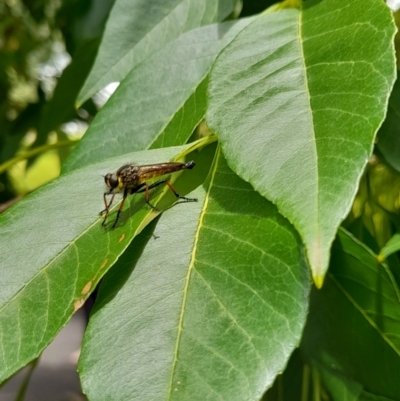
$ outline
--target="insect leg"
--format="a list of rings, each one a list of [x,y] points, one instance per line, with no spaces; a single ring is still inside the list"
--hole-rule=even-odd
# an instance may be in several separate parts
[[[170,182],[166,180],[165,182],[176,197],[180,199],[184,202],[196,202],[199,200],[196,198],[189,198],[179,195],[175,189]]]
[[[106,221],[108,217],[109,211],[114,199],[115,195],[116,194],[113,194],[109,203],[107,203],[107,199],[106,196],[112,194],[108,192],[105,192],[103,196],[105,207],[105,209],[100,212],[100,216],[101,215],[105,214],[104,221],[103,219],[102,226],[105,226]]]
[[[146,202],[153,210],[158,211],[159,209],[152,204],[149,199],[150,199],[150,195],[149,190],[158,186],[166,182],[166,180],[160,180],[150,185],[146,184],[145,191],[145,198]],[[144,190],[140,191],[143,192],[143,191]]]
[[[116,218],[112,226],[112,230],[113,229],[115,228],[120,216],[120,214],[122,210],[125,200],[129,193],[129,189],[125,188],[123,193],[123,197],[119,208],[118,209],[117,213]]]
[[[133,191],[136,193],[140,193],[145,192],[145,200],[146,202],[153,210],[158,211],[158,208],[156,207],[149,201],[150,197],[150,192],[149,194],[150,189],[154,188],[166,182],[166,180],[160,180],[150,185],[146,184],[148,183],[142,184],[145,185],[145,188],[138,187],[141,189]]]
[[[167,184],[170,189],[174,194],[177,198],[181,199],[184,202],[195,202],[198,200],[195,198],[189,198],[179,195],[172,185],[170,183],[168,180],[160,180],[150,185],[146,184],[146,188],[136,191],[137,192],[146,192],[146,202],[152,209],[157,210],[158,210],[155,206],[150,203],[149,198],[149,190],[160,185],[164,183]]]

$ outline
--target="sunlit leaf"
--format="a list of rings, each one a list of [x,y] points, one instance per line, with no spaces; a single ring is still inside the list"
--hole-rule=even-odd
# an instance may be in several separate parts
[[[316,285],[321,286],[329,261],[330,247],[340,223],[348,213],[357,190],[359,180],[373,148],[375,134],[385,115],[387,102],[395,77],[395,62],[393,40],[395,28],[390,10],[380,0],[306,0],[300,9],[291,9],[267,14],[257,19],[239,34],[224,50],[218,58],[210,76],[207,122],[219,137],[230,167],[263,195],[277,204],[278,208],[295,226],[303,238]]]

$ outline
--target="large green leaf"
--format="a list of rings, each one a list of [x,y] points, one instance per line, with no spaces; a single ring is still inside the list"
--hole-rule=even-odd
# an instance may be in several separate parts
[[[400,383],[398,379],[400,368],[400,308],[399,291],[389,269],[377,262],[377,256],[347,232],[340,230],[338,238],[335,242],[332,251],[331,269],[322,290],[312,292],[309,318],[304,334],[302,348],[306,355],[316,360],[328,371],[332,371],[360,384],[366,392],[400,401]]]
[[[390,11],[381,0],[309,0],[303,2],[302,8],[271,13],[257,19],[239,34],[219,56],[210,76],[207,123],[218,134],[230,167],[263,195],[277,204],[278,208],[297,228],[303,238],[316,285],[321,286],[328,266],[330,247],[340,223],[348,213],[357,190],[359,180],[373,147],[375,134],[385,115],[388,97],[395,78],[395,64],[393,42],[395,28]]]
[[[183,220],[176,208],[164,216],[154,229],[154,239],[149,232],[134,241],[102,284],[95,309],[86,332],[79,368],[83,389],[91,400],[230,400],[258,400],[284,366],[300,339],[307,312],[310,280],[299,239],[292,226],[279,214],[274,206],[259,195],[228,168],[222,156],[218,151],[214,165],[205,186],[194,191],[200,202],[188,208]]]
[[[121,222],[115,230],[103,229],[97,213],[105,207],[102,200],[104,181],[100,175],[115,171],[122,165],[121,160],[114,158],[63,176],[28,196],[0,216],[0,268],[2,279],[0,296],[0,382],[38,356],[70,318],[76,309],[80,307],[101,278],[147,222],[154,218],[157,214],[145,204],[142,195],[128,198],[122,214]],[[199,146],[199,142],[190,147],[172,148],[127,154],[125,161],[134,160],[140,164],[168,161],[180,152],[186,152]],[[190,182],[196,186],[195,170],[183,173],[190,174]],[[197,167],[202,168],[200,159]]]
[[[78,102],[80,104],[108,84],[112,82],[120,81],[137,65],[166,44],[189,30],[223,20],[233,11],[238,0],[116,0],[108,21],[98,56],[92,71],[79,95]]]
[[[174,146],[183,144],[192,133],[197,124],[204,118],[206,107],[207,76],[219,52],[246,26],[250,23],[251,18],[239,21],[213,25],[188,32],[159,51],[155,55],[138,66],[130,73],[96,117],[79,145],[64,167],[64,171],[70,171],[103,159],[107,157],[126,154],[127,150],[134,151],[159,146]]]

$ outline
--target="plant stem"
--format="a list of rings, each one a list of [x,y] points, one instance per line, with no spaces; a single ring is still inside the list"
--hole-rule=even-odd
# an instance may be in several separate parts
[[[34,360],[27,366],[29,370],[23,381],[18,393],[15,399],[15,401],[23,401],[25,397],[26,391],[29,385],[30,380],[33,373],[39,361],[39,357],[38,357]]]
[[[309,393],[310,373],[310,369],[309,365],[305,364],[304,364],[303,368],[302,383],[302,388],[301,401],[308,401],[309,399]]]
[[[316,368],[312,368],[313,386],[313,400],[315,401],[319,401],[321,400],[320,383],[320,378],[319,373]]]
[[[70,140],[68,141],[61,141],[53,144],[49,144],[34,148],[28,151],[22,153],[15,157],[10,159],[2,164],[0,164],[0,174],[6,171],[12,166],[20,161],[30,158],[39,154],[47,151],[61,148],[75,145],[79,140]]]

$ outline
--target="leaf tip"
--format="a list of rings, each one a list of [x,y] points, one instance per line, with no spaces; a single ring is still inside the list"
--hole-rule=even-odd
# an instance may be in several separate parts
[[[323,285],[324,279],[324,275],[313,275],[313,277],[314,283],[317,288],[317,289],[321,289]]]
[[[308,252],[308,258],[314,282],[317,288],[321,289],[323,285],[325,275],[328,268],[329,258],[329,251],[327,252],[321,241],[314,241],[311,246]]]

